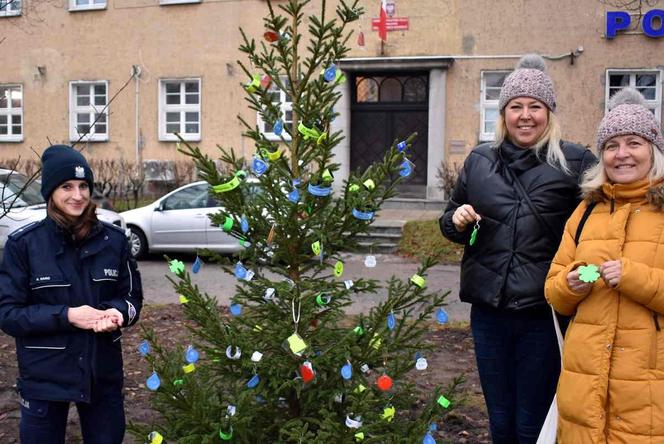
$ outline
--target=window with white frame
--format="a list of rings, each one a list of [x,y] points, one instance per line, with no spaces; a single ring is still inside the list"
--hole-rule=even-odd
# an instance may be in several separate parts
[[[281,140],[282,135],[286,141],[291,139],[287,132],[292,134],[292,123],[293,119],[292,102],[292,98],[287,92],[279,89],[273,81],[267,92],[270,97],[272,102],[280,111],[280,117],[284,130],[280,135],[275,134],[274,129],[274,122],[268,122],[264,121],[259,113],[257,113],[257,121],[260,131],[270,140]],[[284,75],[280,80],[284,86],[288,87],[288,79]]]
[[[481,76],[480,120],[479,140],[482,142],[489,141],[493,141],[495,137],[496,124],[498,120],[499,114],[498,106],[500,91],[505,78],[511,71],[482,71]]]
[[[69,0],[69,10],[72,11],[90,10],[101,9],[105,9],[107,6],[107,0]]]
[[[23,140],[23,108],[22,85],[4,85],[0,84],[0,142],[19,142]]]
[[[201,95],[200,91],[201,83],[200,79],[169,80],[160,80],[159,87],[159,139],[163,141],[178,141],[174,133],[178,133],[186,141],[199,141],[201,137]]]
[[[21,14],[21,6],[22,0],[0,0],[0,17],[11,16],[17,16]]]
[[[76,141],[80,140],[89,141],[106,141],[109,139],[108,124],[108,81],[74,81],[70,83],[69,125],[70,141]]]
[[[621,89],[628,86],[636,89],[644,96],[646,107],[654,113],[658,121],[661,123],[662,101],[662,71],[645,69],[641,70],[628,70],[610,69],[606,71],[605,106],[605,112],[608,112],[608,106],[610,98]]]

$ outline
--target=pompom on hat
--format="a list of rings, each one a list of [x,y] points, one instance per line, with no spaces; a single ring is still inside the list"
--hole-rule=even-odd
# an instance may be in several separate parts
[[[654,115],[645,105],[645,98],[635,89],[627,86],[615,94],[609,102],[609,111],[602,120],[599,126],[597,136],[597,146],[599,151],[603,150],[606,143],[613,137],[632,134],[637,135],[647,140],[657,147],[660,151],[664,151],[664,141],[661,128]]]
[[[522,57],[517,64],[515,70],[506,77],[501,90],[499,98],[499,109],[502,112],[510,100],[519,97],[529,97],[540,101],[546,105],[551,111],[555,111],[556,107],[556,98],[552,80],[546,72],[546,65],[543,58],[536,54],[527,54]]]
[[[42,165],[41,194],[47,202],[52,193],[59,185],[68,180],[85,180],[88,184],[91,194],[93,189],[94,183],[93,174],[84,156],[70,146],[66,145],[52,145],[45,150],[41,157]]]

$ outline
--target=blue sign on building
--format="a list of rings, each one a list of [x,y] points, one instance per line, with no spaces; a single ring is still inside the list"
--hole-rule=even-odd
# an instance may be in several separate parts
[[[664,37],[664,10],[658,9],[654,9],[647,12],[642,19],[641,27],[645,35],[652,38]],[[606,38],[611,39],[615,38],[619,31],[623,31],[630,28],[631,22],[631,15],[624,11],[608,11],[606,14],[606,23],[605,32]]]

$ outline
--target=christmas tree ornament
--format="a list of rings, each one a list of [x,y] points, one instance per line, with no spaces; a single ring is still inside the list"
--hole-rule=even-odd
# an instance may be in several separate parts
[[[241,218],[240,222],[240,226],[242,233],[246,234],[249,230],[249,223],[246,217],[246,216],[243,215]]]
[[[450,406],[451,402],[443,395],[440,395],[438,399],[437,398],[437,403],[446,409]]]
[[[263,35],[264,39],[270,43],[272,43],[278,41],[280,37],[280,35],[274,31],[266,31]]]
[[[246,386],[251,389],[255,388],[259,383],[260,381],[260,377],[256,374],[255,374],[247,381]]]
[[[469,245],[472,246],[475,244],[480,227],[479,222],[480,221],[476,221],[476,222],[470,236]]]
[[[324,78],[325,81],[329,83],[336,79],[337,75],[337,70],[336,65],[332,64],[327,68],[325,69],[323,74]]]
[[[226,353],[227,358],[233,360],[239,360],[241,356],[241,349],[236,346],[234,347],[230,345],[226,348],[225,354]]]
[[[260,362],[263,356],[263,354],[257,351],[254,351],[251,357],[251,361],[256,363]]]
[[[405,178],[411,176],[414,170],[414,166],[415,166],[410,160],[406,159],[400,164],[399,174],[400,176]]]
[[[295,187],[299,187],[301,184],[301,180],[298,178],[293,178],[292,181],[292,186]]]
[[[264,160],[257,156],[253,156],[252,164],[251,168],[255,175],[260,176],[264,174],[267,170],[269,166],[269,164]]]
[[[242,305],[237,303],[230,305],[230,314],[236,317],[241,315],[242,311]]]
[[[381,416],[381,418],[388,422],[391,422],[394,418],[396,411],[395,407],[391,406],[386,406],[388,407],[385,407]]]
[[[367,190],[371,191],[371,190],[375,189],[375,183],[372,179],[368,179],[364,181],[363,184]]]
[[[320,186],[309,183],[307,189],[310,194],[316,197],[324,197],[329,196],[332,190],[331,187]]]
[[[181,379],[177,379],[173,381],[173,386],[175,387],[179,387],[183,385],[184,383],[185,382]]]
[[[332,300],[331,296],[323,293],[319,293],[316,297],[315,299],[318,306],[324,306],[328,304]]]
[[[363,31],[361,31],[358,33],[357,44],[360,48],[364,49],[365,45],[365,37]]]
[[[350,428],[358,428],[362,426],[362,423],[361,416],[358,416],[354,418],[351,418],[350,415],[346,415],[345,425]]]
[[[352,209],[352,214],[356,219],[365,221],[369,221],[373,219],[375,212],[371,211],[361,211],[355,208]]]
[[[157,431],[154,431],[150,432],[147,438],[148,440],[148,444],[162,444],[164,439],[162,435],[158,432]]]
[[[251,81],[245,84],[245,90],[250,93],[252,93],[256,92],[260,88],[261,82],[261,78],[260,74],[254,74],[252,77]]]
[[[216,185],[212,187],[213,191],[218,193],[222,193],[230,191],[236,188],[240,185],[240,179],[245,177],[246,173],[243,171],[237,171],[232,179],[226,182]]]
[[[282,132],[283,132],[284,124],[283,120],[279,119],[275,121],[273,128],[273,133],[277,136],[281,136]]]
[[[579,280],[585,283],[592,283],[596,281],[600,278],[599,267],[593,264],[589,264],[587,265],[583,265],[578,267],[579,276]]]
[[[365,437],[363,432],[356,432],[354,436],[356,442],[360,442],[364,440],[364,436]]]
[[[231,417],[236,415],[236,406],[234,405],[228,405],[227,410],[227,415]]]
[[[364,328],[361,326],[356,326],[353,330],[356,335],[358,336],[362,336],[364,333]]]
[[[223,224],[221,228],[226,232],[230,232],[234,224],[234,223],[233,219],[229,216],[226,216]]]
[[[369,375],[371,371],[369,365],[365,363],[360,366],[360,368],[361,372],[366,375]]]
[[[334,399],[333,397],[335,403],[343,404],[345,397],[343,393],[337,393],[336,395],[335,393]]]
[[[244,279],[247,281],[251,281],[255,275],[255,272],[251,270],[247,270],[246,274]]]
[[[346,280],[344,281],[344,285],[346,289],[346,290],[350,290],[354,285],[354,284],[353,280]]]
[[[169,268],[171,272],[177,275],[184,273],[185,269],[185,266],[183,262],[179,260],[174,259],[169,262]]]
[[[360,187],[358,184],[353,184],[349,186],[348,189],[349,192],[355,192],[359,191]]]
[[[377,378],[376,384],[378,388],[382,391],[389,391],[393,386],[393,382],[392,378],[385,374],[383,374]]]
[[[421,276],[417,274],[415,274],[410,278],[410,282],[414,284],[420,288],[424,288],[426,284],[426,280]]]
[[[323,172],[321,176],[322,180],[327,183],[329,183],[333,182],[333,176],[329,169],[326,168]]]
[[[340,277],[343,273],[344,269],[344,265],[342,261],[337,261],[335,264],[334,269],[334,273],[335,277]]]
[[[299,367],[301,378],[302,376],[303,381],[305,384],[310,382],[314,380],[315,378],[315,373],[313,369],[313,367],[310,361],[306,361]]]
[[[321,252],[321,245],[320,241],[316,241],[311,244],[311,249],[314,255],[318,256]]]
[[[396,320],[393,312],[390,312],[387,317],[387,326],[390,331],[394,330],[394,329],[396,325]]]
[[[189,300],[186,296],[182,295],[179,295],[179,302],[184,305],[185,303],[186,305],[189,301]]]
[[[424,437],[422,441],[422,444],[436,444],[436,442],[435,440],[430,433],[427,433]]]
[[[151,348],[149,342],[146,340],[144,340],[139,344],[138,348],[139,354],[143,357],[147,356],[151,352]]]
[[[319,131],[316,127],[307,127],[302,121],[298,125],[298,132],[303,135],[305,141],[309,139],[314,139],[319,146],[327,137],[327,133]]]
[[[196,363],[199,359],[199,354],[198,350],[191,345],[189,345],[186,350],[185,353],[185,361],[189,363]]]
[[[364,264],[367,268],[372,268],[376,267],[377,263],[376,258],[374,255],[368,255],[365,257]]]
[[[196,369],[195,364],[191,363],[190,364],[184,365],[182,368],[185,374],[187,374],[192,372]]]
[[[152,375],[146,380],[146,384],[147,388],[153,391],[155,391],[160,387],[161,383],[161,381],[156,371],[153,371]]]
[[[364,392],[366,389],[366,387],[362,384],[361,383],[352,391],[357,394]]]
[[[265,89],[265,90],[269,89],[272,84],[272,79],[266,74],[261,77],[261,81],[260,84],[261,88]]]
[[[241,262],[237,262],[234,269],[234,274],[237,279],[244,279],[246,278],[247,270],[243,265]]]
[[[350,380],[352,377],[352,366],[349,360],[346,364],[341,367],[340,373],[343,379],[346,380]]]
[[[436,312],[436,319],[439,324],[445,324],[447,323],[449,319],[448,315],[445,310],[441,307]]]
[[[192,273],[197,274],[200,270],[202,265],[202,261],[200,257],[197,255],[195,260],[193,264],[192,265]]]
[[[275,298],[275,289],[270,287],[266,289],[264,295],[263,299],[266,301],[273,301]]]
[[[232,439],[233,435],[233,428],[231,425],[228,432],[227,432],[220,430],[219,433],[220,438],[225,441],[229,441]]]
[[[300,195],[299,190],[295,189],[293,189],[293,190],[289,192],[287,196],[289,201],[293,203],[298,203],[300,199]]]
[[[428,367],[428,363],[425,357],[419,357],[416,361],[415,368],[420,371],[426,370]]]
[[[400,141],[396,146],[397,150],[400,152],[404,152],[407,148],[407,142],[405,141]]]
[[[271,161],[275,161],[281,158],[283,151],[279,148],[278,147],[273,151],[269,151],[265,149],[260,152]]]
[[[297,356],[301,356],[304,351],[306,350],[307,346],[305,342],[299,334],[296,332],[287,338],[287,344],[291,352]]]
[[[368,344],[376,350],[380,349],[380,348],[382,344],[382,340],[378,333],[374,333],[373,337],[372,338]]]

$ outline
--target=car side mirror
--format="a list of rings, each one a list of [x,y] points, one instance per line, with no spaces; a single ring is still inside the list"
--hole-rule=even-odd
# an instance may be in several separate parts
[[[164,207],[164,203],[162,200],[162,203],[161,201],[157,207],[156,206],[154,211],[160,211],[160,212],[164,210],[163,205]]]

